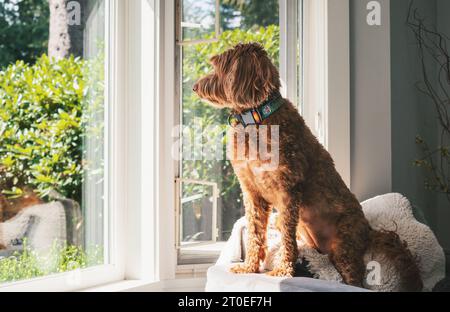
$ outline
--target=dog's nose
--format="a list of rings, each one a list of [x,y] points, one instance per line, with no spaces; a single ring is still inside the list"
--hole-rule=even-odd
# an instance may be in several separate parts
[[[194,92],[197,92],[198,90],[198,84],[196,84],[198,83],[194,84],[193,89]]]

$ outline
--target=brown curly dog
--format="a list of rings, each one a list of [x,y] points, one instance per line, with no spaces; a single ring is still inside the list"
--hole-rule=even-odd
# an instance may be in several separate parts
[[[317,140],[295,108],[288,100],[280,97],[280,79],[278,71],[261,45],[254,43],[249,44],[240,44],[220,55],[212,57],[213,73],[199,80],[194,86],[194,92],[215,106],[230,109],[235,117],[258,108],[276,97],[281,104],[275,107],[276,111],[266,118],[256,118],[254,123],[246,127],[242,123],[246,123],[244,119],[240,119],[241,124],[230,127],[230,137],[235,138],[244,132],[245,158],[230,157],[235,172],[242,188],[248,226],[248,252],[245,263],[231,268],[234,273],[257,273],[266,253],[266,234],[269,215],[274,208],[279,212],[279,221],[282,237],[281,264],[268,274],[274,276],[293,276],[295,264],[298,255],[296,238],[300,237],[308,244],[328,256],[347,284],[362,287],[366,272],[363,256],[368,251],[380,252],[392,259],[402,279],[402,289],[410,291],[418,291],[422,289],[420,274],[414,258],[396,233],[375,231],[370,226],[364,215],[359,202],[346,185],[336,170],[331,156]],[[258,157],[250,160],[248,151],[252,143],[248,135],[249,127],[261,132],[262,126],[279,126],[278,146],[279,160],[276,170],[257,170],[265,161]],[[273,149],[274,143],[270,136],[263,144],[269,144]],[[239,147],[235,139],[233,145],[233,156]]]

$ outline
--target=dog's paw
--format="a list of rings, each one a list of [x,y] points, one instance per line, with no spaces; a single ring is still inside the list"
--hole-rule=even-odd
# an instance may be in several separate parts
[[[233,273],[238,274],[246,274],[255,273],[259,273],[259,267],[257,266],[252,266],[245,264],[241,264],[234,266],[229,270]]]
[[[288,267],[286,268],[276,268],[266,273],[268,276],[277,277],[293,277],[294,275],[294,270],[292,267]]]

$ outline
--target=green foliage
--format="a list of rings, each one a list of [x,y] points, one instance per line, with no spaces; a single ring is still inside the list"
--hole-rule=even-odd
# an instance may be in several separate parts
[[[49,27],[49,6],[47,0],[0,0],[0,70],[19,59],[31,64],[41,55],[46,52],[48,47]]]
[[[21,186],[28,186],[34,188],[44,197],[52,190],[56,190],[64,196],[81,202],[81,189],[85,173],[89,168],[89,164],[85,162],[83,143],[86,136],[101,136],[103,131],[103,122],[98,123],[94,128],[90,128],[89,120],[95,115],[102,114],[103,94],[104,87],[103,82],[102,58],[94,61],[85,61],[73,58],[52,62],[44,54],[35,64],[30,66],[23,61],[19,61],[0,72],[0,189],[5,194],[19,197],[22,193]]]
[[[39,253],[31,249],[27,244],[26,239],[24,241],[24,250],[21,252],[17,252],[13,255],[9,257],[0,259],[0,283],[9,282],[45,276],[50,274],[66,272],[78,269],[82,269],[88,267],[103,264],[103,249],[97,246],[86,251],[80,247],[62,244],[55,242],[50,250],[44,253]]]
[[[261,26],[266,27],[272,25],[279,25],[279,0],[264,0],[263,2],[259,0],[221,0],[221,12],[225,21],[230,20],[236,16],[236,12],[241,18],[240,23],[242,28],[249,29],[256,28]],[[224,24],[225,27],[228,24]]]
[[[198,79],[212,70],[209,60],[212,56],[219,54],[239,43],[258,42],[264,46],[274,63],[279,65],[279,26],[272,25],[254,30],[244,31],[240,29],[231,30],[223,32],[217,42],[185,46],[183,50],[183,125],[191,125],[195,122],[200,124],[204,132],[202,137],[207,138],[204,143],[209,142],[215,138],[222,137],[225,131],[229,112],[212,107],[199,99],[197,95],[192,92],[192,86]],[[183,160],[182,165],[182,171],[186,178],[206,180],[218,183],[221,194],[220,209],[222,213],[222,230],[228,233],[236,219],[241,215],[241,194],[238,183],[228,160],[202,160]],[[211,33],[210,38],[215,36]],[[223,144],[225,150],[225,140]]]

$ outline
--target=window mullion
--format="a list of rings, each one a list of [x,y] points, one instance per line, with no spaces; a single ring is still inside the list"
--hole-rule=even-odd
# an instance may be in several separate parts
[[[298,61],[298,16],[297,16],[299,1],[297,0],[292,1],[288,0],[279,0],[280,16],[280,76],[282,83],[282,90],[283,96],[287,97],[296,107],[300,104],[297,100],[298,76],[299,74],[297,65]]]

